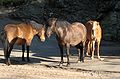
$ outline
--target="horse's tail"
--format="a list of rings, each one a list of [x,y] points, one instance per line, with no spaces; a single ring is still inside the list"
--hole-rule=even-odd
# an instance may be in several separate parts
[[[6,58],[6,55],[8,51],[8,45],[9,45],[6,32],[5,31],[1,31],[0,35],[0,39],[3,45],[4,51],[4,55]]]

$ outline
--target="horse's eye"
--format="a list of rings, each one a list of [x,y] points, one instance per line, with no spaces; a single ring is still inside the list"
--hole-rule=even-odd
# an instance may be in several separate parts
[[[90,22],[91,25],[93,25],[93,22]]]

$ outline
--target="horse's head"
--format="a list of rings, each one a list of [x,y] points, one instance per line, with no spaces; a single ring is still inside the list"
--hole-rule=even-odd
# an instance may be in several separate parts
[[[45,26],[44,25],[38,29],[38,34],[37,35],[40,39],[41,41],[45,41]]]
[[[58,18],[51,18],[49,19],[48,20],[48,25],[47,32],[47,36],[50,37],[52,33],[55,29],[55,23],[57,19]]]
[[[94,39],[96,34],[96,32],[95,32],[98,27],[99,26],[100,26],[99,22],[95,21],[89,21],[91,31],[92,35],[91,33],[92,37],[92,39]]]
[[[92,30],[94,30],[98,27],[96,26],[99,26],[99,22],[95,21],[89,21],[90,24],[92,28]]]
[[[35,29],[35,33],[41,41],[45,41],[45,25],[39,24],[38,23],[34,21],[30,21],[30,23],[33,27]]]

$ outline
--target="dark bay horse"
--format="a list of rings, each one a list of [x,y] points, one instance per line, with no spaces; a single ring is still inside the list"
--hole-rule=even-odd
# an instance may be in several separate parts
[[[70,46],[75,46],[77,49],[79,54],[78,59],[78,61],[80,61],[84,62],[84,52],[86,37],[86,28],[82,23],[76,22],[75,22],[71,24],[69,22],[65,21],[60,21],[55,18],[50,18],[48,21],[47,35],[49,38],[51,34],[53,31],[56,35],[56,36],[60,50],[61,54],[61,58],[60,65],[63,64],[63,48],[65,47],[67,51],[66,50],[67,60],[67,67],[70,63],[69,62],[69,54]]]
[[[102,30],[100,25],[99,22],[91,20],[89,21],[85,24],[87,31],[87,35],[86,48],[87,50],[86,55],[90,55],[89,54],[91,50],[92,55],[91,53],[91,58],[94,59],[95,45],[96,44],[97,44],[97,48],[96,46],[97,50],[97,53],[98,59],[102,60],[104,59],[100,58],[99,51],[100,44],[102,36]]]
[[[41,24],[39,24],[34,21],[30,21],[30,22],[21,23],[17,24],[7,24],[4,28],[3,32],[2,33],[2,40],[3,38],[2,42],[3,40],[4,50],[5,62],[8,66],[9,65],[11,64],[10,59],[10,54],[13,48],[14,43],[15,44],[20,45],[22,45],[22,53],[23,51],[22,58],[23,62],[25,60],[24,58],[25,46],[26,44],[27,54],[27,61],[29,61],[29,47],[33,38],[35,35],[40,39],[42,40],[40,41],[45,41],[45,27]]]

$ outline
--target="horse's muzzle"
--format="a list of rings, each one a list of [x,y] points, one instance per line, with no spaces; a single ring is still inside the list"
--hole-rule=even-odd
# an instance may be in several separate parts
[[[46,41],[45,40],[45,38],[41,39],[42,42]]]

